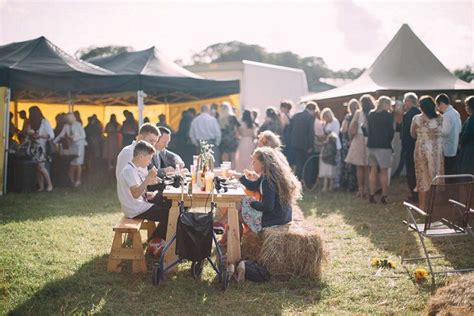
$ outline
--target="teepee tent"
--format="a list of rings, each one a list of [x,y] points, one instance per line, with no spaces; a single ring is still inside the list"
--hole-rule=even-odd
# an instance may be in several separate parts
[[[359,78],[348,84],[340,87],[319,93],[307,95],[301,99],[307,101],[313,100],[324,105],[330,106],[340,104],[352,97],[357,97],[365,93],[379,95],[383,94],[394,96],[410,91],[429,94],[441,92],[451,92],[456,91],[467,92],[473,88],[467,83],[455,77],[424,44],[416,35],[407,24],[404,24],[374,62]]]

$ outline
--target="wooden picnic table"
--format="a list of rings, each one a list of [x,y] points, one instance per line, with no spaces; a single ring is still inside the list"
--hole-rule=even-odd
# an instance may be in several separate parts
[[[228,223],[227,242],[227,264],[236,263],[241,259],[240,239],[239,218],[236,206],[237,202],[241,202],[246,195],[241,185],[234,188],[229,188],[227,193],[215,193],[214,198],[218,208],[227,208]],[[169,186],[163,191],[163,196],[173,201],[169,214],[166,241],[171,240],[176,233],[176,229],[179,212],[178,202],[182,199],[182,189]],[[188,195],[188,191],[185,186],[183,198],[185,207],[202,208],[210,209],[211,205],[211,197],[209,192],[203,192],[197,186],[193,186],[192,195]],[[165,266],[168,266],[177,259],[175,248],[175,243],[173,243],[165,254],[164,262]]]

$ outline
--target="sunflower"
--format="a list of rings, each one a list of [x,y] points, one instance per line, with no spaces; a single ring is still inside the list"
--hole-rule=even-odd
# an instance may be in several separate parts
[[[428,272],[423,268],[417,268],[415,271],[415,277],[417,281],[421,281],[425,279],[428,275]]]
[[[371,261],[371,266],[376,267],[378,267],[380,265],[381,261],[379,258],[372,258]]]

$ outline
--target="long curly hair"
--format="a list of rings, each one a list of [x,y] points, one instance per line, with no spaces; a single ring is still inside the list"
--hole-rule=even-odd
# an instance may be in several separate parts
[[[285,156],[278,150],[268,147],[259,147],[253,152],[254,157],[264,165],[264,176],[266,177],[270,184],[274,185],[279,198],[281,206],[292,205],[301,197],[301,184],[292,171]]]

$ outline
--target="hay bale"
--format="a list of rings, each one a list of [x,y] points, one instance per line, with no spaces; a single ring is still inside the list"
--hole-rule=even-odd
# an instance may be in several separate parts
[[[474,273],[468,273],[470,274],[463,275],[454,279],[446,286],[438,289],[435,294],[430,300],[427,307],[426,312],[429,315],[474,315]]]
[[[256,261],[258,262],[260,259],[260,254],[263,242],[261,234],[254,233],[250,230],[243,234],[241,245],[241,258]]]
[[[321,274],[321,266],[326,257],[326,253],[321,236],[314,227],[307,226],[302,223],[293,222],[289,224],[281,226],[265,228],[262,233],[263,242],[258,261],[268,269],[272,275],[309,277],[314,278],[319,278]]]

